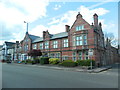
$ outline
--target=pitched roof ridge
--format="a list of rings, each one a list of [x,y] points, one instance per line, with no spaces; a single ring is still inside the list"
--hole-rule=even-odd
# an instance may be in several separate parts
[[[39,37],[39,36],[34,35],[30,34],[28,35]]]
[[[4,41],[6,42],[4,43],[13,43],[14,45],[15,42]]]

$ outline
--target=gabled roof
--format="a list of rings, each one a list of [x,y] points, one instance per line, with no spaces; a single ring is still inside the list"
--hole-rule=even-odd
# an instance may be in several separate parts
[[[68,32],[61,32],[63,33],[54,34],[50,34],[50,40],[61,38],[66,37],[68,36]],[[37,38],[33,41],[31,42],[34,43],[38,42],[43,41],[43,37],[38,37],[40,38]]]

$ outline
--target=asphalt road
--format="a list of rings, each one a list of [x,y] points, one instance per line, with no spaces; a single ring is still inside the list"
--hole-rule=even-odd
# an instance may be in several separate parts
[[[37,67],[39,66],[29,65],[23,65],[7,64],[3,64],[2,67],[2,88],[118,88],[118,69],[116,68],[114,68],[110,70],[104,72],[93,74],[95,73],[78,72],[70,71],[58,70],[43,68]]]

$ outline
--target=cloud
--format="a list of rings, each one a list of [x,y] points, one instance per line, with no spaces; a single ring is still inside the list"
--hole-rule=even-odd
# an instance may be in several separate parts
[[[31,23],[35,21],[44,17],[46,17],[46,9],[49,3],[49,1],[47,0],[3,0],[1,1],[0,2],[0,25],[2,28],[1,27],[2,34],[2,38],[0,38],[0,44],[2,44],[2,42],[12,40],[12,41],[21,40],[24,38],[25,32],[26,31],[24,27],[26,26],[23,25],[23,21],[27,21],[27,22]]]
[[[0,12],[1,12],[0,16],[0,20],[6,24],[6,26],[10,27],[12,26],[13,28],[13,26],[21,24],[25,20],[28,22],[32,22],[38,19],[39,18],[45,17],[46,15],[46,8],[48,4],[48,2],[47,2],[48,0],[35,0],[37,1],[31,0],[4,0],[6,1],[1,1],[0,4]]]
[[[53,21],[47,24],[50,25],[58,23],[60,20],[58,19],[53,18],[52,20]]]
[[[53,9],[56,10],[60,9],[61,7],[61,5],[57,5],[57,3]]]
[[[43,31],[46,31],[48,28],[42,25],[39,25],[37,26],[30,31],[30,35],[31,34],[42,37]]]
[[[81,6],[74,11],[70,10],[71,11],[68,11],[62,15],[52,18],[51,22],[49,22],[47,27],[42,25],[39,25],[37,26],[33,29],[32,29],[31,33],[35,35],[39,35],[42,36],[42,32],[48,29],[48,31],[52,34],[60,33],[61,32],[65,32],[65,25],[69,25],[72,26],[76,18],[77,13],[78,15],[79,10],[85,20],[89,23],[91,24],[93,21],[93,17],[94,13],[96,13],[100,16],[107,14],[109,11],[103,8],[88,9],[90,8],[83,6]],[[104,22],[104,19],[100,19],[99,21],[106,25]],[[107,26],[102,25],[105,27]]]
[[[88,23],[92,24],[93,20],[93,16],[95,12],[96,14],[97,12],[98,16],[102,16],[108,13],[109,11],[103,8],[101,8],[89,9],[89,7],[81,6],[80,7],[73,11],[72,10],[68,11],[62,15],[59,16],[61,17],[56,16],[58,17],[54,17],[50,23],[48,23],[49,27],[48,25],[48,31],[49,29],[50,33],[55,33],[53,34],[63,32],[65,31],[65,26],[66,24],[72,26],[76,18],[76,16],[78,13],[79,11],[81,13],[83,17]],[[104,24],[103,26],[107,24],[104,23],[104,19],[100,19],[98,20]]]

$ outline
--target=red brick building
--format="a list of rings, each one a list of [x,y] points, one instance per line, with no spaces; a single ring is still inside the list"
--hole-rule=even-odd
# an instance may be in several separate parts
[[[108,64],[109,59],[106,59],[106,52],[108,55],[109,50],[108,47],[104,47],[106,46],[104,43],[104,35],[102,29],[102,24],[100,23],[98,23],[98,15],[96,14],[93,15],[94,23],[90,24],[86,21],[85,21],[80,13],[78,13],[77,17],[76,15],[76,19],[74,22],[72,26],[66,25],[65,26],[65,32],[63,32],[56,34],[49,34],[51,33],[47,30],[48,31],[43,31],[43,37],[37,37],[39,36],[30,35],[27,31],[23,40],[20,42],[19,46],[18,50],[19,49],[18,59],[23,60],[25,60],[29,58],[27,55],[27,52],[32,49],[39,49],[41,50],[43,54],[47,54],[49,57],[56,58],[60,58],[60,60],[67,60],[67,59],[76,61],[77,60],[81,60],[92,59],[96,61],[96,65],[104,65]],[[89,51],[90,49],[93,54],[92,56],[92,53],[90,57],[89,52]],[[118,53],[117,54],[117,48],[116,51],[114,50],[117,55]],[[114,63],[114,57],[113,59],[111,58],[112,59],[110,62],[113,60]],[[116,55],[116,61],[118,58]],[[111,54],[107,56],[109,57]]]

